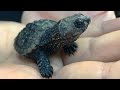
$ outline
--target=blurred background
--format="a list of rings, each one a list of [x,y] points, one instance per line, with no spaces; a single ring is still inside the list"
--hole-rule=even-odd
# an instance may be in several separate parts
[[[20,22],[23,11],[0,11],[0,21],[13,21]]]
[[[120,11],[115,11],[114,10],[116,17],[120,17]]]
[[[20,22],[23,11],[0,11],[0,21],[13,21]],[[115,11],[114,10],[116,17],[120,17],[120,11]]]

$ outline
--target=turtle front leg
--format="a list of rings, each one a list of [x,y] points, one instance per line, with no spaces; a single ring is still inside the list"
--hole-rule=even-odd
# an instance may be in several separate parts
[[[77,51],[77,47],[78,47],[77,43],[73,42],[71,43],[70,44],[63,47],[65,54],[69,55],[70,56],[71,54],[75,54],[73,53]]]
[[[49,78],[52,77],[53,72],[53,68],[50,64],[48,57],[43,51],[40,51],[36,52],[36,56],[34,53],[35,57],[34,60],[35,58],[40,72],[41,76],[45,78]]]

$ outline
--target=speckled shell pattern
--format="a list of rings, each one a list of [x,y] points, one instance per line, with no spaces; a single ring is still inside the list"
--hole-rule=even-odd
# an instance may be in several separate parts
[[[40,20],[32,22],[33,23],[28,23],[25,28],[21,31],[15,39],[15,41],[14,46],[17,52],[22,55],[26,55],[26,54],[31,52],[33,50],[37,48],[37,46],[42,45],[43,45],[49,42],[49,38],[48,41],[46,38],[48,37],[44,38],[43,37],[43,41],[41,43],[40,40],[42,36],[43,35],[48,33],[45,33],[46,30],[53,27],[57,22],[56,21],[44,19],[45,20]]]

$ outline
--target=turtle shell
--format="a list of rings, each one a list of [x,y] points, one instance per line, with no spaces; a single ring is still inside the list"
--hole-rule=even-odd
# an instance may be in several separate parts
[[[21,31],[15,39],[14,46],[16,50],[19,54],[25,55],[31,52],[32,50],[37,48],[38,45],[39,47],[40,42],[40,38],[41,38],[44,33],[45,35],[45,31],[48,30],[48,29],[53,27],[57,22],[52,20],[42,19],[44,20],[33,21],[35,22],[29,23],[27,24],[25,28]],[[41,45],[43,45],[47,43],[48,42],[43,42],[45,43]]]

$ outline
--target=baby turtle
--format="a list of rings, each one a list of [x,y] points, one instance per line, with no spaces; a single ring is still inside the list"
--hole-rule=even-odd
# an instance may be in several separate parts
[[[53,68],[50,63],[49,58],[50,55],[56,52],[62,48],[64,49],[65,54],[70,55],[74,53],[77,49],[78,46],[77,45],[74,41],[76,41],[79,36],[86,30],[90,22],[90,18],[79,13],[71,16],[66,17],[62,19],[57,22],[53,20],[44,19],[42,20],[38,20],[31,23],[28,23],[25,28],[21,31],[15,39],[14,46],[16,51],[20,54],[26,57],[30,58],[35,61],[38,66],[40,72],[42,77],[48,78],[52,77],[53,72]]]

